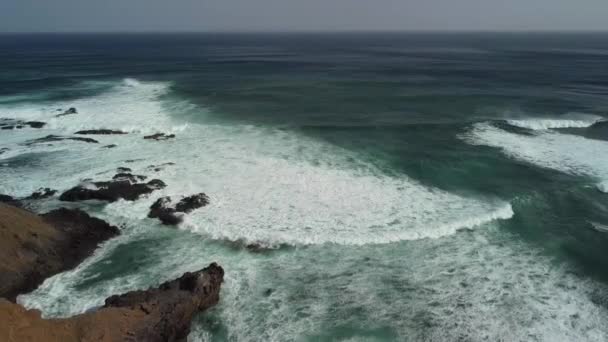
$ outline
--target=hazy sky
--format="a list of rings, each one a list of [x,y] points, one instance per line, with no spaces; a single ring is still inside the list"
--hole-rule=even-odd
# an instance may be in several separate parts
[[[386,30],[608,30],[608,0],[276,0],[15,0],[0,0],[0,31],[222,31],[273,31]]]

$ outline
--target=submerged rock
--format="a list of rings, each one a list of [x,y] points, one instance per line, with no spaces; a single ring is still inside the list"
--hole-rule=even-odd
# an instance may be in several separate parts
[[[75,134],[84,135],[121,135],[128,134],[128,133],[121,131],[117,130],[103,129],[95,129],[93,130],[83,130],[75,132]]]
[[[60,114],[56,115],[56,117],[62,117],[62,116],[78,114],[78,112],[76,108],[72,107]]]
[[[166,163],[165,163],[157,165],[150,165],[146,168],[149,170],[153,170],[152,171],[158,172],[162,170],[167,166],[172,166],[176,165],[176,164],[172,162],[168,162]]]
[[[164,225],[176,225],[182,222],[182,214],[191,212],[197,209],[205,206],[209,204],[209,199],[207,195],[203,193],[193,195],[183,198],[173,207],[171,197],[160,197],[151,207],[148,216],[150,218],[158,218]]]
[[[72,202],[90,200],[99,200],[103,201],[114,202],[120,199],[131,201],[137,200],[141,196],[166,187],[166,184],[160,180],[154,179],[147,183],[137,183],[138,178],[134,175],[132,179],[127,179],[121,178],[109,181],[85,183],[68,190],[61,195],[59,199],[62,201],[68,201]]]
[[[54,196],[57,192],[57,190],[55,190],[48,188],[41,188],[25,199],[30,200],[38,200],[48,198]]]
[[[94,139],[90,138],[75,137],[63,136],[51,135],[49,135],[42,138],[31,140],[25,143],[26,146],[29,146],[42,143],[48,143],[61,141],[68,140],[84,142],[89,143],[98,143],[98,141]]]
[[[153,140],[162,141],[174,138],[177,137],[173,134],[170,134],[168,135],[164,133],[156,133],[156,134],[145,136],[144,135],[144,139],[149,140]]]
[[[0,299],[0,341],[45,341],[52,342],[75,341],[129,341],[168,342],[185,341],[190,331],[191,322],[195,315],[219,303],[219,294],[225,271],[215,263],[204,269],[193,273],[187,273],[178,279],[164,283],[158,287],[144,291],[136,291],[106,299],[105,305],[98,310],[65,319],[42,319],[39,311],[26,309],[18,305]]]
[[[109,149],[117,147],[117,145],[115,144],[112,144],[108,145],[102,147],[105,148]]]
[[[30,292],[40,285],[44,279],[60,272],[73,268],[92,253],[100,243],[119,234],[119,229],[99,219],[92,217],[79,209],[59,209],[39,216],[25,210],[0,203],[0,280],[0,297],[5,297],[13,302],[18,294]]]

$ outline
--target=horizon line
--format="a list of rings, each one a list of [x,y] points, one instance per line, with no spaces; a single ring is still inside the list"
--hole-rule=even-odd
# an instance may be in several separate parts
[[[360,30],[286,30],[282,31],[278,30],[181,30],[156,31],[152,30],[98,31],[65,31],[61,30],[55,31],[0,31],[0,35],[21,34],[114,34],[341,34],[364,33],[391,33],[414,34],[464,34],[468,33],[481,34],[485,33],[494,34],[522,34],[555,33],[567,34],[578,33],[608,33],[608,29],[602,30],[577,29],[571,30],[554,29],[508,30],[470,30],[466,29],[448,30],[438,30],[432,29],[426,30],[415,30],[364,29]]]

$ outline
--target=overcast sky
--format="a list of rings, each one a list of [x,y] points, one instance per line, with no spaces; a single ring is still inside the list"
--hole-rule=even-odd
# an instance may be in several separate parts
[[[340,30],[490,30],[494,31],[531,30],[608,30],[608,0],[170,0],[0,0],[0,32],[29,31],[199,31],[317,31]]]

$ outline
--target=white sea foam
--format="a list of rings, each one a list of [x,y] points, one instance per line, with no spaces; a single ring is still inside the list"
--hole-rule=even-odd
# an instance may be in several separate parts
[[[604,191],[608,177],[608,159],[604,157],[608,150],[608,142],[589,139],[579,136],[549,131],[539,132],[535,135],[529,136],[508,132],[487,123],[477,123],[469,133],[463,136],[465,140],[473,144],[490,146],[500,148],[503,152],[512,157],[547,168],[553,169],[572,174],[589,176],[597,178],[602,182],[597,186],[599,190]]]
[[[46,169],[34,168],[8,184],[0,184],[0,191],[25,195],[37,187],[53,184],[61,190],[73,186],[84,178],[94,177],[103,178],[123,161],[131,159],[144,159],[131,165],[135,169],[166,161],[176,162],[176,166],[160,172],[159,177],[168,183],[168,188],[155,194],[150,198],[118,207],[110,206],[105,210],[123,210],[119,215],[143,217],[152,201],[160,195],[178,196],[201,191],[210,195],[211,205],[187,217],[183,227],[215,238],[272,244],[311,244],[328,243],[351,244],[385,243],[450,235],[462,228],[470,228],[498,219],[508,219],[514,214],[509,204],[498,200],[468,198],[424,186],[407,177],[388,177],[351,152],[295,133],[252,126],[231,126],[185,123],[173,119],[169,112],[187,106],[182,103],[160,100],[167,91],[167,85],[160,83],[141,83],[127,79],[108,93],[67,103],[55,103],[42,109],[30,106],[12,109],[20,118],[27,117],[49,121],[49,127],[29,134],[70,134],[79,129],[109,128],[121,129],[132,133],[124,136],[94,136],[103,144],[117,143],[118,147],[110,150],[78,142],[29,147],[14,145],[11,153],[42,152],[58,151]],[[177,139],[164,142],[142,140],[142,134],[152,132],[177,132]],[[77,107],[78,114],[53,118],[55,107]]]
[[[320,141],[289,132],[256,127],[191,124],[187,126],[168,115],[169,109],[180,107],[157,98],[167,90],[164,84],[141,83],[135,86],[124,84],[101,96],[48,106],[77,107],[80,112],[47,129],[9,133],[8,146],[18,150],[20,140],[51,134],[70,134],[76,129],[133,127],[131,135],[97,137],[103,144],[116,143],[115,149],[103,149],[96,145],[70,142],[20,149],[21,159],[38,150],[31,167],[0,168],[0,192],[25,195],[42,185],[64,190],[87,178],[106,179],[114,174],[116,166],[129,166],[136,172],[164,179],[169,187],[139,201],[108,204],[99,215],[113,224],[125,224],[122,236],[108,242],[79,267],[46,280],[39,289],[18,299],[28,307],[41,309],[45,316],[64,317],[83,312],[100,304],[110,295],[151,286],[217,261],[227,269],[220,305],[205,316],[232,341],[331,339],[331,331],[354,331],[351,341],[380,332],[398,340],[477,340],[604,341],[608,338],[607,311],[588,297],[600,287],[558,267],[526,245],[514,245],[514,237],[500,237],[503,232],[488,221],[509,218],[513,213],[509,203],[464,197],[422,185],[406,177],[389,177],[352,153]],[[544,160],[544,165],[563,165],[562,154],[549,143],[564,137],[542,132],[513,147],[521,137],[486,125],[478,125],[467,138],[477,143],[507,146],[508,151],[519,150],[529,161]],[[203,234],[196,236],[159,227],[157,221],[145,218],[150,205],[158,196],[175,196],[204,191],[211,197],[211,205],[188,216],[184,227]],[[206,237],[274,243],[311,244],[304,248],[294,248],[288,253],[252,254],[219,244]],[[142,140],[142,132],[179,131],[175,140],[160,142]],[[214,333],[207,324],[195,324],[189,341],[209,341]],[[27,105],[12,113],[46,120],[53,114]],[[429,239],[485,223],[485,227],[472,234],[456,234],[447,239]],[[146,171],[149,164],[176,163],[157,172]],[[414,243],[377,245],[369,244],[423,238]],[[580,172],[592,170],[598,166],[590,162]],[[581,168],[580,162],[572,162],[573,173]],[[124,270],[125,254],[129,256],[128,270]],[[320,246],[326,241],[343,245]],[[14,157],[4,162],[16,163]]]
[[[534,130],[544,130],[560,128],[584,128],[589,127],[598,122],[605,120],[603,117],[587,114],[573,113],[557,118],[535,118],[517,119],[507,120],[507,123],[513,126]]]

